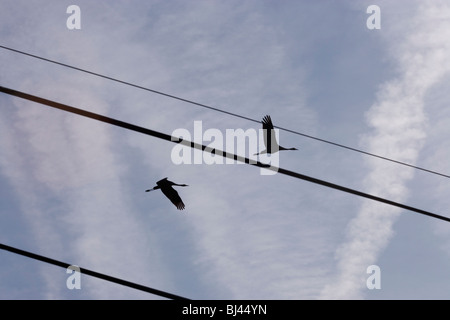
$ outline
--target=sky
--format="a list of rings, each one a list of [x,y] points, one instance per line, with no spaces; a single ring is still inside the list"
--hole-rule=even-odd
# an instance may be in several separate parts
[[[258,168],[244,164],[177,164],[172,160],[173,143],[0,93],[0,243],[191,299],[231,299],[305,300],[328,299],[449,299],[450,225],[443,221],[277,173],[263,176]],[[279,130],[279,144],[299,150],[279,152],[279,167],[449,217],[448,178],[320,141],[310,136],[449,175],[450,97],[450,4],[446,1],[257,1],[135,1],[131,2],[91,1],[46,1],[3,0],[0,5],[0,45],[46,58],[259,121],[268,114],[276,125],[302,134]],[[201,121],[203,133],[210,128],[225,133],[227,129],[260,130],[258,123],[0,48],[0,85],[168,134],[180,129],[193,133],[195,121]],[[0,299],[162,299],[161,297],[81,274],[80,289],[68,289],[65,269],[5,251],[0,252]],[[145,193],[163,178],[190,186],[176,188],[187,207],[181,212],[159,191]],[[379,288],[368,288],[369,266],[378,266]],[[68,28],[73,20],[70,4],[80,7],[80,28]],[[366,10],[373,4],[379,7],[379,28],[368,28],[374,12]],[[205,145],[213,141],[203,135]]]

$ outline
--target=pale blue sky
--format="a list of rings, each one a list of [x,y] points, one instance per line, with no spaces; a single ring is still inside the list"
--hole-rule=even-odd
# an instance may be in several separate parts
[[[244,165],[174,165],[169,158],[173,144],[1,94],[2,115],[0,119],[0,242],[5,244],[193,299],[449,299],[450,284],[446,282],[450,250],[450,224],[281,175],[260,176],[259,169]],[[449,174],[448,110],[450,5],[443,1],[361,1],[356,4],[352,1],[133,1],[133,5],[107,1],[7,1],[0,3],[0,44],[255,119],[270,113],[275,125]],[[202,120],[204,129],[259,128],[258,124],[0,49],[1,85],[170,134],[179,127],[192,131],[195,120]],[[449,179],[440,177],[281,131],[280,144],[300,149],[280,154],[281,167],[447,216]],[[152,299],[158,297],[82,275],[81,290],[67,290],[65,270],[6,252],[0,252],[0,299]],[[180,213],[160,192],[144,193],[163,177],[190,187],[178,189],[187,209]],[[366,268],[373,263],[381,267],[381,290],[366,289]],[[81,8],[81,30],[66,29],[66,8],[73,3]],[[376,3],[381,9],[381,30],[368,30],[366,7]]]

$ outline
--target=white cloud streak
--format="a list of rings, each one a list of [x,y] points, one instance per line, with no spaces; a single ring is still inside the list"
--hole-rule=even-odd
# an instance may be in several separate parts
[[[424,143],[427,121],[424,98],[428,90],[438,83],[450,70],[450,45],[448,40],[450,36],[450,6],[444,1],[431,1],[419,5],[414,16],[408,16],[408,22],[399,21],[399,23],[409,25],[400,35],[405,40],[400,43],[390,43],[398,63],[399,77],[382,85],[376,101],[367,114],[367,120],[373,131],[362,140],[370,152],[414,164]],[[368,275],[365,271],[369,265],[376,264],[377,259],[393,235],[393,226],[401,211],[381,204],[365,201],[356,217],[350,221],[347,230],[347,240],[341,244],[336,252],[337,265],[339,272],[336,278],[322,290],[321,299],[360,299],[364,297]],[[367,192],[396,201],[406,201],[408,196],[408,183],[414,176],[413,170],[387,164],[378,160],[368,161],[369,172],[364,181]],[[387,30],[388,39],[393,35]],[[385,32],[382,27],[381,32]]]
[[[156,247],[153,236],[148,231],[152,228],[141,225],[139,215],[122,180],[128,168],[116,152],[114,131],[99,123],[17,98],[2,96],[2,105],[5,117],[1,119],[1,141],[4,146],[1,159],[2,172],[12,185],[20,203],[17,214],[22,216],[31,226],[32,234],[21,237],[29,246],[23,249],[113,276],[164,290],[163,284],[171,286],[160,261],[160,252]],[[30,64],[23,68],[17,67],[2,77],[2,83],[43,97],[89,109],[106,115],[112,107],[105,102],[115,94],[104,95],[97,79],[79,77],[74,79],[71,72],[64,73],[58,68],[22,57],[17,57]],[[97,299],[140,298],[151,299],[155,296],[87,277],[82,285],[83,296]],[[52,270],[47,267],[38,268],[46,284],[46,288],[38,288],[40,297],[51,299],[69,297],[71,293],[65,286],[66,270]],[[88,54],[82,54],[85,62],[95,61],[99,46],[93,45],[82,47]],[[39,16],[29,15],[35,19],[34,33],[43,35],[50,22],[39,24]],[[61,60],[66,61],[76,60],[79,56],[69,50],[61,54]],[[59,31],[51,34],[62,40],[67,33],[64,23]],[[24,9],[18,5],[10,14],[14,16]],[[36,52],[30,46],[29,52]],[[95,88],[92,94],[88,91]]]

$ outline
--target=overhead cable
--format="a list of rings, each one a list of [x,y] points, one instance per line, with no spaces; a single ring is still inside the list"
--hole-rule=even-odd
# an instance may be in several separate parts
[[[138,290],[146,292],[163,297],[174,300],[190,300],[180,296],[156,289],[114,277],[94,271],[84,268],[79,267],[80,274],[88,275],[97,278],[101,279],[118,284]],[[16,248],[11,246],[5,245],[0,243],[0,249],[4,250],[27,257],[33,259],[37,260],[58,266],[67,269],[73,265],[66,263],[40,255],[27,251]]]
[[[205,146],[201,144],[189,141],[153,130],[115,119],[85,110],[77,108],[12,89],[6,88],[0,85],[0,91],[10,95],[75,114],[113,125],[144,134],[156,137],[164,140],[182,144],[186,146],[221,156],[248,164],[274,171],[289,176],[348,193],[383,203],[442,220],[450,222],[450,218],[410,206],[383,198],[352,189],[329,182],[305,175],[285,169],[272,166],[244,157],[220,150]]]
[[[99,77],[143,90],[174,99],[204,108],[257,123],[260,123],[260,120],[255,119],[241,115],[215,107],[214,107],[187,99],[183,98],[139,85],[101,74],[67,64],[15,49],[6,46],[0,45],[0,48],[27,56],[61,66]],[[390,158],[338,143],[327,140],[286,128],[278,126],[274,126],[275,128],[311,139],[356,152],[369,156],[392,162],[398,164],[433,174],[448,178],[450,178],[450,175],[445,174],[435,171]]]

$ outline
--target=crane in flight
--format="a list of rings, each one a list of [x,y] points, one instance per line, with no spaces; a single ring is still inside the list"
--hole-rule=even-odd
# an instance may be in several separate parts
[[[266,149],[260,152],[255,154],[255,155],[264,154],[271,154],[275,153],[279,151],[288,150],[299,150],[296,148],[286,148],[282,146],[279,145],[276,139],[276,137],[274,127],[270,116],[268,115],[267,115],[263,117],[262,124],[264,135],[264,141],[266,148]]]
[[[149,192],[154,190],[161,189],[162,193],[176,206],[178,210],[182,210],[185,209],[185,206],[177,191],[172,187],[175,186],[180,186],[185,187],[189,185],[183,184],[177,184],[171,181],[169,181],[167,177],[163,179],[156,182],[157,185],[151,189],[145,190],[145,192]]]

